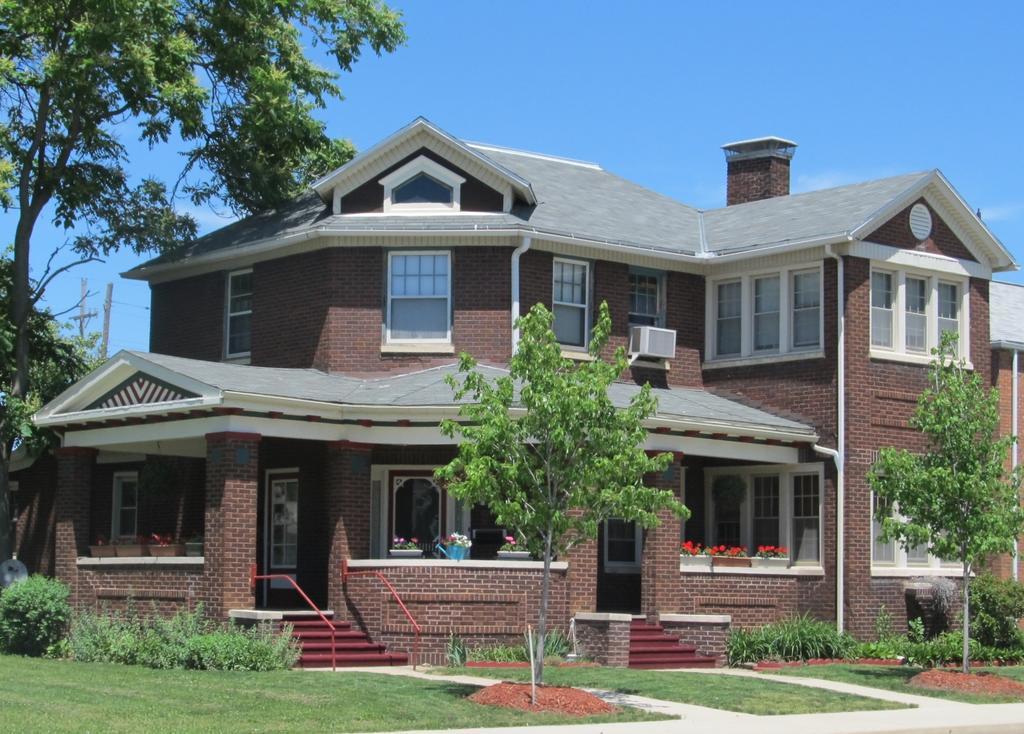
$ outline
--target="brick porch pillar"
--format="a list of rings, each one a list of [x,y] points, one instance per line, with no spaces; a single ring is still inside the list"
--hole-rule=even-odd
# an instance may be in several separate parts
[[[207,614],[215,618],[224,618],[230,608],[252,608],[256,601],[249,580],[251,566],[256,562],[257,546],[258,465],[260,434],[223,432],[205,435],[207,444],[204,549],[204,579],[208,601]]]
[[[367,558],[370,554],[371,490],[370,468],[371,464],[371,446],[342,441],[329,443],[326,449],[324,479],[325,483],[327,514],[327,531],[330,535],[330,547],[328,563],[328,603],[340,618],[345,605],[342,595],[341,572],[342,559]]]
[[[566,581],[569,607],[568,611],[570,616],[580,613],[596,612],[598,552],[598,544],[596,540],[590,540],[579,544],[570,549],[565,559],[568,563],[568,568]]]
[[[80,447],[64,447],[56,449],[57,465],[57,486],[55,500],[55,575],[71,587],[71,604],[78,606],[82,601],[78,587],[77,560],[79,555],[85,555],[89,542],[92,477],[96,454],[96,449]]]
[[[651,621],[655,621],[659,612],[676,612],[681,602],[679,549],[681,520],[669,510],[662,510],[657,514],[661,524],[645,531],[642,561],[642,573],[641,610]],[[681,494],[682,454],[677,454],[664,472],[646,477],[645,482],[650,486],[671,490],[678,499]]]

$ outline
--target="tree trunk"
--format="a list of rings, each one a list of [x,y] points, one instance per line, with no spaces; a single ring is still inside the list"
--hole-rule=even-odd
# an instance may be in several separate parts
[[[963,618],[962,623],[963,644],[962,653],[962,673],[969,673],[970,656],[969,641],[969,593],[970,571],[969,564],[965,561],[963,567],[962,592],[962,599],[963,605],[962,614]]]
[[[553,529],[549,528],[546,534],[543,564],[541,599],[538,617],[537,637],[534,660],[535,681],[538,685],[543,684],[544,659],[546,636],[546,626],[549,597],[552,538]]]

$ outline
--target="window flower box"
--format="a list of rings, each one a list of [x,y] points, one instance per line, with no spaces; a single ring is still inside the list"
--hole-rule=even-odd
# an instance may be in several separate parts
[[[105,558],[114,557],[116,554],[116,546],[105,544],[97,544],[95,545],[90,545],[90,556],[96,558]]]
[[[499,550],[497,556],[499,560],[531,560],[531,555],[529,551],[519,550]]]
[[[150,545],[148,548],[150,556],[159,557],[167,557],[184,556],[186,551],[185,544],[181,543],[172,543],[165,545]]]
[[[423,554],[422,549],[393,549],[395,548],[389,550],[389,557],[396,558],[421,558]]]
[[[694,568],[710,570],[712,565],[712,557],[708,555],[695,555],[681,554],[680,559],[682,566],[689,568]]]
[[[712,565],[716,567],[751,567],[751,558],[739,556],[713,556]]]
[[[774,557],[770,558],[760,557],[755,557],[750,559],[752,568],[775,569],[783,569],[789,567],[789,559],[786,557]]]
[[[130,544],[118,544],[114,546],[117,557],[142,557],[148,555],[147,551],[148,549],[146,545],[138,543],[134,543]]]

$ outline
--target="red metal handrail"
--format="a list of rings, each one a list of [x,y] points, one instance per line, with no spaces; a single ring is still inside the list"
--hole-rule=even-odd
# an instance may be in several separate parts
[[[331,651],[332,671],[336,671],[336,629],[334,625],[301,588],[293,578],[286,574],[272,574],[258,575],[255,562],[250,569],[250,589],[254,592],[257,581],[286,579],[300,596],[328,627],[331,633]]]
[[[372,576],[378,579],[390,593],[399,607],[410,623],[414,631],[414,642],[412,658],[412,666],[414,670],[417,668],[420,645],[421,628],[408,609],[395,588],[382,572],[374,570],[358,571],[354,572],[349,570],[348,559],[342,558],[342,583],[346,584],[350,577],[361,576]]]

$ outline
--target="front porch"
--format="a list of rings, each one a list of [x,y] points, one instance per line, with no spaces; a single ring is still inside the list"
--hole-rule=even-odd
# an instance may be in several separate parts
[[[457,503],[433,478],[433,471],[453,458],[457,448],[437,431],[440,417],[457,414],[457,406],[440,402],[445,378],[455,367],[373,381],[358,381],[340,376],[131,354],[120,356],[40,413],[40,422],[63,429],[63,446],[58,452],[56,571],[71,586],[75,605],[165,611],[201,603],[212,616],[225,617],[233,610],[302,609],[306,605],[285,580],[250,582],[250,574],[289,576],[318,604],[399,652],[410,649],[413,629],[390,593],[369,574],[343,580],[341,566],[384,573],[422,629],[424,658],[439,661],[452,630],[472,645],[518,642],[527,625],[536,624],[542,563],[534,560],[505,561],[495,557],[508,529],[498,527],[487,508]],[[578,545],[555,563],[549,620],[563,630],[575,614],[623,610],[656,619],[659,614],[689,612],[698,597],[705,608],[723,603],[722,595],[692,594],[698,587],[680,570],[679,543],[683,533],[678,520],[665,515],[662,525],[645,533],[617,520],[604,525],[598,540]],[[814,458],[807,446],[816,436],[803,426],[696,390],[664,390],[665,411],[651,428],[647,449],[676,455],[669,469],[647,481],[672,490],[696,510],[686,536],[698,517],[709,518],[703,474],[739,466],[795,467]],[[202,557],[93,558],[88,549],[100,538],[125,541],[154,535],[203,538]],[[447,561],[436,549],[437,541],[453,531],[468,535],[474,542],[467,561]],[[416,538],[422,558],[388,558],[395,537]]]

